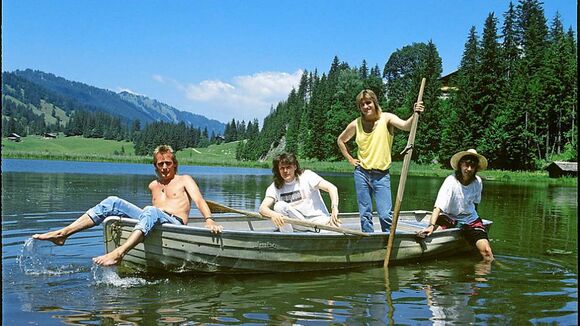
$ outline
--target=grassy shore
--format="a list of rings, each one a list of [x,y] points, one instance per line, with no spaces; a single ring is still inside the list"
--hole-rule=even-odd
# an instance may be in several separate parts
[[[48,139],[38,136],[24,136],[20,142],[9,141],[5,138],[2,139],[2,158],[61,160],[101,162],[150,163],[152,159],[148,156],[138,156],[134,154],[133,144],[129,142],[116,141],[99,139],[90,139],[79,137],[65,137],[61,135],[55,139]],[[271,168],[271,162],[248,161],[239,161],[235,159],[236,142],[232,142],[198,149],[190,148],[178,152],[177,157],[181,165],[231,166],[240,167]],[[577,178],[570,178],[550,179],[546,171],[522,172],[495,170],[488,170],[479,174],[485,179],[514,182],[544,182],[552,184],[577,186]],[[352,172],[352,168],[346,161],[332,162],[325,162],[310,160],[301,160],[301,166],[320,172]],[[435,164],[427,165],[421,165],[412,163],[409,170],[409,175],[416,176],[428,176],[445,177],[452,172]],[[398,175],[401,170],[402,162],[394,162],[391,168],[392,174]]]

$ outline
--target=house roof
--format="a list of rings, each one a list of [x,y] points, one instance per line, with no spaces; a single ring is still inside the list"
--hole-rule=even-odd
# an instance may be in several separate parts
[[[570,162],[560,161],[556,161],[552,163],[547,167],[550,168],[556,166],[562,170],[565,171],[577,171],[577,162]]]

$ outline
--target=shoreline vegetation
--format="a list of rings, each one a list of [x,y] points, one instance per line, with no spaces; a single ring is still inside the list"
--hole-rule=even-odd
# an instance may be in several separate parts
[[[61,137],[54,139],[46,139],[40,136],[28,136],[22,138],[20,142],[15,142],[2,138],[2,158],[75,161],[128,163],[147,164],[151,163],[151,156],[138,156],[134,154],[133,143],[125,141],[118,141],[77,137]],[[218,145],[211,145],[206,148],[188,148],[177,152],[177,157],[181,165],[196,165],[271,169],[271,160],[261,161],[240,161],[235,158],[237,142],[231,142]],[[547,171],[519,171],[487,170],[478,174],[485,180],[508,182],[537,182],[561,185],[577,186],[577,177],[567,177],[555,179],[549,177]],[[352,168],[346,161],[328,162],[314,160],[300,159],[301,166],[318,172],[337,173],[352,173]],[[451,173],[450,169],[443,168],[438,164],[420,165],[412,162],[409,172],[410,176],[445,177]],[[398,178],[402,165],[402,161],[394,161],[391,168],[391,174]]]

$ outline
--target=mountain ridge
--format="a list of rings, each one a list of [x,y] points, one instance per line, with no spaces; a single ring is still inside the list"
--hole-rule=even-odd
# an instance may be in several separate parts
[[[58,99],[59,107],[69,114],[74,110],[80,110],[94,112],[104,112],[111,115],[118,116],[128,124],[138,119],[143,124],[160,121],[172,123],[178,123],[183,122],[192,127],[203,130],[207,127],[208,133],[223,134],[225,127],[224,123],[201,115],[179,110],[169,105],[143,95],[138,95],[125,91],[117,93],[111,90],[99,88],[79,82],[73,81],[48,73],[37,70],[26,69],[3,73],[2,87],[3,91],[2,98],[6,95],[13,95],[26,103],[30,103],[36,106],[40,103],[39,99],[50,103],[51,99]],[[20,89],[16,90],[10,82],[16,80],[13,76],[18,77],[38,86],[33,97],[29,99]]]

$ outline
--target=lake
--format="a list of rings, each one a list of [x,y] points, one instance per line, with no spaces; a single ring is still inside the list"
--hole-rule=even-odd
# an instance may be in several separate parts
[[[556,186],[540,183],[485,181],[482,200],[479,209],[481,217],[495,221],[490,233],[491,244],[498,263],[486,268],[480,264],[478,256],[466,255],[389,267],[388,271],[380,267],[345,271],[306,273],[286,273],[232,276],[118,274],[115,268],[95,267],[90,258],[104,254],[101,226],[73,235],[63,247],[36,241],[27,242],[31,235],[63,227],[108,195],[116,195],[143,207],[151,203],[147,185],[154,177],[153,166],[145,164],[121,164],[2,159],[2,227],[3,325],[195,325],[199,324],[304,325],[360,325],[403,324],[413,325],[450,324],[541,324],[578,325],[578,218],[577,187]],[[205,198],[246,210],[256,211],[272,178],[268,169],[179,166],[179,173],[193,175]],[[431,209],[443,178],[408,177],[402,209]],[[320,174],[339,188],[341,212],[357,211],[352,174]],[[396,192],[399,176],[394,174],[392,188]],[[193,208],[190,214],[199,215]]]

